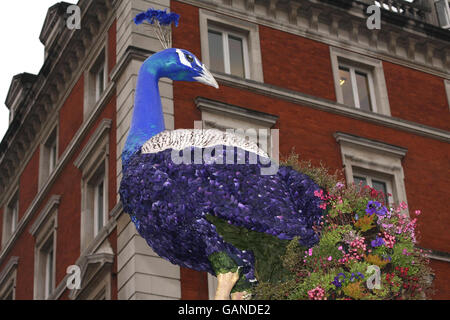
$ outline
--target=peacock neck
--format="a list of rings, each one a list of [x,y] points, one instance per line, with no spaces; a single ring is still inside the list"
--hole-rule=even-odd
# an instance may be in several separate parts
[[[139,72],[136,90],[134,107],[131,125],[127,140],[122,155],[122,163],[125,168],[131,158],[149,139],[165,130],[164,120],[158,83],[160,78],[157,72],[151,72],[155,69],[149,68],[144,64]]]

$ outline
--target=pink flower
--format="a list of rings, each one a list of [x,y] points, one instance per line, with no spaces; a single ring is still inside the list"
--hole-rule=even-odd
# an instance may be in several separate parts
[[[415,210],[415,215],[419,216],[421,214],[421,210]]]
[[[332,256],[329,256],[328,259],[328,261],[332,261],[333,257],[332,259]]]

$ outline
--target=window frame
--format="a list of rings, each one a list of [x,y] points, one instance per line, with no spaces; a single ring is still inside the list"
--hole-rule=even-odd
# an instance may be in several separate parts
[[[12,239],[18,227],[20,222],[19,217],[20,203],[19,199],[20,195],[18,186],[15,190],[11,195],[7,201],[3,211],[4,212],[3,216],[2,239],[2,248]]]
[[[56,286],[56,271],[57,249],[58,209],[60,202],[61,196],[57,195],[53,195],[49,200],[29,230],[29,232],[35,240],[34,259],[34,300],[50,300],[55,292]],[[52,252],[51,266],[48,264],[49,252]]]
[[[337,132],[333,135],[340,146],[341,155],[345,173],[346,181],[350,184],[354,182],[354,172],[367,172],[378,177],[386,177],[391,180],[392,188],[393,201],[399,203],[403,202],[407,203],[407,199],[402,161],[408,150],[404,148],[365,138],[341,132]],[[410,212],[406,211],[407,215]]]
[[[103,119],[73,164],[81,171],[82,178],[81,183],[81,213],[80,244],[81,252],[88,248],[91,243],[101,234],[106,227],[109,221],[109,162],[110,158],[109,149],[109,135],[112,124],[112,120],[108,119]],[[99,177],[103,177],[104,183],[104,226],[97,231],[97,221],[94,210],[95,205],[93,192],[100,180]]]
[[[396,202],[398,198],[394,190],[393,185],[393,177],[389,175],[384,174],[380,174],[380,172],[370,171],[365,170],[357,167],[352,168],[353,174],[353,181],[356,176],[365,178],[367,185],[373,188],[373,180],[384,183],[386,186],[386,196],[388,200],[388,204],[390,205]],[[392,196],[388,196],[389,193]]]
[[[9,299],[7,299],[10,295],[12,300],[16,300],[16,291],[17,269],[19,261],[19,257],[14,256],[10,258],[10,259],[4,268],[2,272],[0,272],[0,300],[5,301]]]
[[[370,112],[377,112],[377,106],[375,94],[375,88],[373,80],[373,71],[365,68],[356,66],[349,63],[344,62],[340,62],[338,69],[345,68],[349,69],[350,76],[350,80],[352,89],[355,108],[362,110],[361,108],[359,94],[356,77],[356,73],[361,73],[367,76],[369,94],[371,106]],[[342,90],[342,86],[340,84],[339,88],[343,96]]]
[[[39,167],[39,171],[38,184],[40,189],[54,172],[57,166],[59,158],[58,149],[59,151],[59,141],[58,137],[59,133],[59,126],[54,124],[47,132],[44,136],[40,145]]]
[[[258,24],[253,23],[224,15],[201,8],[199,10],[200,33],[201,47],[201,55],[203,63],[209,68],[210,67],[208,29],[212,28],[217,29],[217,28],[225,30],[231,33],[236,34],[240,37],[245,36],[246,40],[247,50],[243,50],[247,52],[248,66],[248,77],[241,78],[263,83],[264,82],[259,32],[259,28]],[[221,73],[215,75],[215,77],[220,79]],[[245,64],[245,54],[244,52],[244,66]]]
[[[336,101],[341,104],[345,105],[340,84],[340,76],[339,67],[342,65],[348,65],[354,68],[362,70],[365,73],[370,74],[372,81],[369,81],[369,87],[373,109],[371,112],[389,116],[391,116],[390,106],[383,66],[383,62],[357,53],[330,46],[330,54],[334,81],[335,85]],[[362,111],[369,112],[358,108],[355,108]],[[370,82],[372,82],[372,88],[370,88]],[[354,107],[349,106],[349,108],[354,108]]]
[[[208,37],[210,31],[216,32],[221,34],[222,41],[222,45],[224,61],[224,73],[230,75],[239,77],[239,76],[231,74],[231,57],[229,45],[229,36],[241,39],[242,41],[242,45],[243,65],[244,69],[243,71],[245,79],[250,79],[250,72],[248,44],[248,35],[237,31],[230,30],[222,26],[212,23],[208,25]],[[208,52],[208,60],[210,61],[209,50]],[[209,47],[209,40],[208,42],[208,49]],[[213,72],[214,70],[209,69]]]

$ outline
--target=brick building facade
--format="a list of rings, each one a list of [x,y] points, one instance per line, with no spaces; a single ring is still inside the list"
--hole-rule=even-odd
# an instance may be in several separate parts
[[[9,129],[0,145],[0,299],[208,299],[214,294],[214,277],[173,265],[157,256],[137,233],[127,214],[122,212],[117,192],[121,176],[121,154],[130,122],[138,69],[145,58],[162,48],[147,25],[135,26],[132,20],[136,14],[150,7],[167,8],[181,15],[180,27],[173,29],[173,47],[189,49],[209,66],[220,85],[220,91],[197,84],[162,80],[160,88],[167,129],[193,128],[195,120],[217,128],[275,128],[280,130],[280,153],[286,155],[293,149],[317,165],[321,161],[333,171],[342,169],[348,182],[363,180],[391,192],[393,202],[406,201],[412,210],[421,209],[423,213],[419,218],[420,246],[432,250],[432,267],[436,273],[434,298],[448,299],[450,295],[450,254],[449,212],[445,201],[450,198],[449,154],[450,128],[450,32],[442,27],[433,1],[379,1],[383,7],[381,30],[368,30],[364,9],[375,1],[249,0],[80,0],[81,30],[69,30],[65,24],[67,3],[59,3],[49,9],[40,37],[46,49],[45,61],[38,75],[20,74],[13,78],[6,102],[11,114]],[[80,266],[82,285],[80,290],[66,289],[67,267]]]

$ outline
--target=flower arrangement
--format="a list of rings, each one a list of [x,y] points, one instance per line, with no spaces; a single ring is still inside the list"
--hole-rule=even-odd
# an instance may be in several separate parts
[[[328,300],[360,300],[426,299],[431,290],[429,260],[426,252],[415,246],[417,240],[416,236],[417,216],[421,214],[420,209],[412,212],[413,217],[408,216],[406,204],[392,205],[385,203],[386,195],[368,186],[356,185],[346,185],[338,180],[337,175],[331,176],[323,167],[315,169],[308,163],[298,163],[298,156],[291,156],[285,163],[310,176],[323,189],[315,192],[315,196],[321,200],[319,206],[327,211],[315,229],[320,239],[317,244],[309,248],[303,247],[294,239],[288,246],[283,259],[284,266],[293,275],[285,281],[274,284],[260,283],[255,289],[254,298],[261,299]]]

